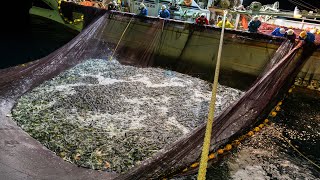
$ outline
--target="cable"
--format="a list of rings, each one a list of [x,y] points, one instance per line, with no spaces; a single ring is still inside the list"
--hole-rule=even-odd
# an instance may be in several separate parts
[[[306,1],[296,0],[297,1],[301,3],[301,4],[305,4],[309,6],[310,7],[315,8],[313,9],[318,9],[318,7],[315,7],[315,6],[308,3]]]
[[[293,3],[295,5],[300,7],[301,9],[301,7],[304,8],[311,10],[315,10],[311,8],[309,8],[309,7],[305,5],[295,1],[296,0],[289,0],[289,2]]]
[[[296,1],[297,0],[288,0],[293,3],[294,3],[294,4],[299,6],[302,7],[309,9],[311,9],[309,7],[301,3]]]

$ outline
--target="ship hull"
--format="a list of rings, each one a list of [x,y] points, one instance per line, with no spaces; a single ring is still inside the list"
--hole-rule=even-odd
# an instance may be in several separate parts
[[[163,24],[161,35],[161,46],[154,54],[157,63],[170,65],[176,61],[181,61],[185,64],[189,64],[193,66],[194,74],[204,75],[207,80],[212,76],[217,55],[221,29],[209,26],[197,28],[193,23],[174,20],[166,20]],[[252,34],[242,31],[227,29],[224,39],[221,67],[223,72],[234,74],[237,76],[248,76],[253,79],[259,75],[262,71],[283,40],[283,39],[269,36],[262,34]],[[30,12],[38,12],[37,15],[52,19],[74,29],[81,30],[82,26],[86,26],[103,14],[107,12],[107,10],[90,7],[86,7],[71,3],[61,2],[61,9],[55,10],[52,16],[44,10],[36,11],[34,7]],[[158,21],[164,21],[154,17],[139,18],[134,16],[134,21],[130,26],[120,41],[125,42],[125,48],[134,48],[139,44],[145,42],[145,37],[137,32],[147,32],[153,22]],[[299,74],[297,80],[296,85],[307,87],[319,90],[320,70],[318,63],[320,59],[319,51],[316,51],[310,58]],[[116,45],[130,20],[124,21],[110,18],[112,26],[108,27],[101,40],[110,44]],[[80,24],[71,24],[62,20],[61,14],[69,14],[74,12],[79,13],[84,15],[84,22]],[[120,14],[130,16],[133,14],[112,12],[112,14]]]

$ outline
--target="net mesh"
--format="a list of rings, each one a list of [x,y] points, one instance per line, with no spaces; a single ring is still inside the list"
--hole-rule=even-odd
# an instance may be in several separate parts
[[[133,15],[113,12],[108,12],[89,7],[83,7],[65,2],[62,7],[66,11],[76,11],[85,14],[86,28],[75,38],[67,44],[48,56],[22,66],[18,66],[6,69],[0,71],[0,94],[1,102],[13,102],[20,96],[34,87],[64,71],[88,59],[109,59],[117,44],[119,45],[115,53],[116,59],[122,63],[143,67],[160,65],[166,68],[194,75],[200,72],[199,67],[183,55],[189,50],[188,43],[194,35],[203,32],[219,35],[219,29],[196,26],[192,24],[185,24],[181,22],[167,21],[156,18],[137,18]],[[290,85],[295,74],[302,64],[312,53],[314,48],[307,49],[295,57],[302,43],[295,45],[289,42],[267,36],[227,30],[225,38],[233,39],[232,43],[244,41],[268,41],[273,40],[277,43],[282,43],[264,70],[241,98],[223,112],[214,120],[210,150],[214,151],[252,126],[269,111],[273,103],[286,87]],[[205,132],[205,123],[174,143],[169,145],[125,174],[118,175],[117,179],[142,179],[166,177],[178,172],[199,159]],[[177,32],[188,31],[188,38],[178,57],[164,59],[164,55],[161,55],[160,51],[166,38],[163,31],[175,27]],[[130,21],[130,23],[122,41],[114,37],[120,37]],[[133,28],[138,25],[143,25],[145,29]],[[138,40],[129,42],[130,38],[140,39]],[[117,30],[112,29],[117,22]],[[179,36],[178,32],[171,36]]]

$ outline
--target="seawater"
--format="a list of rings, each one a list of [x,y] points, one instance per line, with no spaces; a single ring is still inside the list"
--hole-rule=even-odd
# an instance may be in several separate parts
[[[62,46],[68,42],[78,34],[78,32],[71,29],[53,21],[36,16],[31,16],[29,26],[24,27],[20,27],[22,31],[17,31],[10,33],[1,33],[0,49],[1,53],[0,69],[2,69],[36,60],[44,57]]]

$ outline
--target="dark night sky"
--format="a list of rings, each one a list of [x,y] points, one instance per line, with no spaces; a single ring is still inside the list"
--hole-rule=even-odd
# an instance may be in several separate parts
[[[245,7],[251,4],[251,2],[256,1],[263,3],[261,4],[263,5],[268,4],[272,4],[277,1],[278,1],[280,5],[280,9],[288,10],[292,10],[293,11],[296,5],[289,1],[292,1],[297,2],[308,6],[310,6],[306,4],[309,4],[316,7],[316,8],[320,9],[320,0],[243,0],[243,4]],[[301,7],[298,6],[299,9],[301,10],[305,9],[309,11],[311,10]],[[306,3],[300,3],[302,2],[308,2]]]

